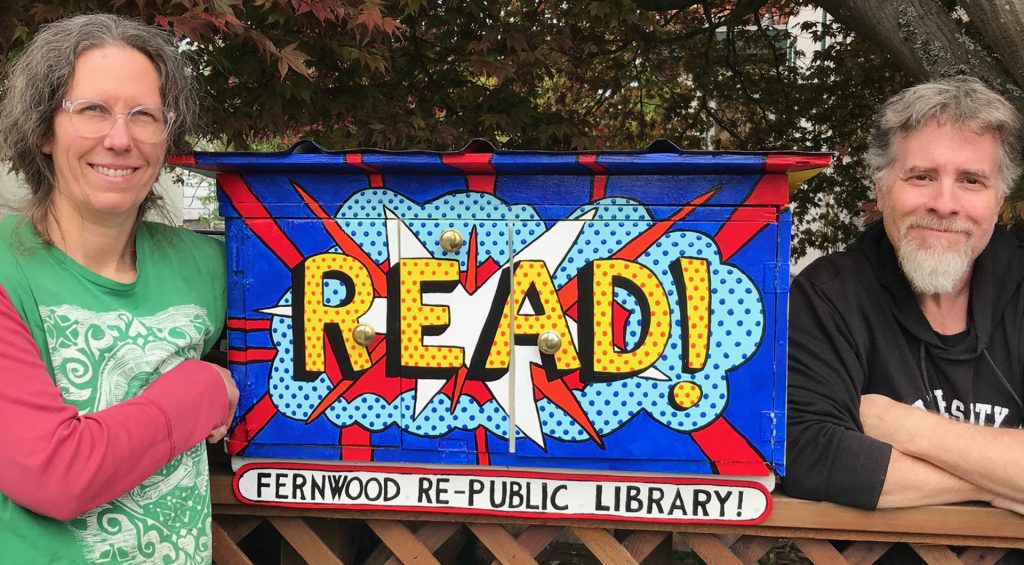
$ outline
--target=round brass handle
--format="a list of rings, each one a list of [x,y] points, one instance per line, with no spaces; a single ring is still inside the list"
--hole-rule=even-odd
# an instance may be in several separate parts
[[[537,343],[539,349],[542,353],[550,355],[555,353],[562,347],[562,341],[558,334],[552,331],[548,331],[539,335]]]
[[[447,252],[452,253],[458,252],[462,247],[464,243],[464,239],[462,235],[458,230],[449,228],[443,231],[440,235],[439,242],[442,249]]]
[[[373,341],[376,335],[376,331],[372,326],[365,324],[358,324],[353,330],[352,336],[356,343],[361,346],[369,346]]]

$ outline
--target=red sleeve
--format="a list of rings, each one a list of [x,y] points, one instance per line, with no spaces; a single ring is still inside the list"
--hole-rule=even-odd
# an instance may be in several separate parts
[[[0,391],[0,453],[4,453],[0,471],[0,492],[31,511],[65,521],[127,493],[174,457],[198,443],[225,420],[228,404],[225,387],[216,370],[201,361],[188,360],[161,376],[139,396],[99,412],[80,416],[75,408],[64,403],[59,391],[50,377],[28,329],[13,306],[5,290],[0,286]]]

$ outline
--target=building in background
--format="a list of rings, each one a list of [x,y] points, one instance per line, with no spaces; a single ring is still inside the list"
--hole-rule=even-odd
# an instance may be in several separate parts
[[[183,186],[175,182],[176,175],[174,171],[167,169],[161,175],[155,186],[156,191],[163,197],[167,217],[151,216],[148,218],[174,225],[183,225]],[[6,167],[0,169],[0,216],[16,212],[21,208],[28,196],[27,188],[18,176],[10,172]]]

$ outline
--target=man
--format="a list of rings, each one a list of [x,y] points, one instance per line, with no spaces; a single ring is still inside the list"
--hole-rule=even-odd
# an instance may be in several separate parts
[[[793,496],[868,508],[909,506],[979,500],[1024,513],[1024,433],[1022,427],[1024,385],[1024,251],[1004,229],[995,225],[1000,207],[1019,174],[1020,117],[1011,105],[974,78],[958,78],[930,82],[905,90],[886,103],[877,116],[867,160],[873,174],[882,221],[871,225],[847,251],[817,260],[794,281],[790,305],[789,377],[789,438],[784,489]]]

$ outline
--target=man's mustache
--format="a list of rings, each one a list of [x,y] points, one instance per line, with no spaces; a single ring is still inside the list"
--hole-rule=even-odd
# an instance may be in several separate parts
[[[932,215],[926,215],[909,219],[904,223],[903,228],[904,233],[914,228],[921,228],[954,233],[964,233],[969,235],[973,233],[972,227],[968,223],[949,218],[944,218]]]

